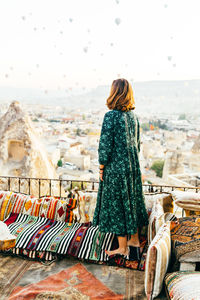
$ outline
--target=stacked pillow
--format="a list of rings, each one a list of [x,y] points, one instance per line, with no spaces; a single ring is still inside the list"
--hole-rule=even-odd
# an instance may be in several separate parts
[[[12,210],[13,205],[14,203],[12,202],[12,198],[13,192],[7,191],[1,191],[0,194],[0,221],[2,221],[7,218],[7,217]]]
[[[73,193],[69,199],[68,202],[67,206],[66,217],[65,222],[70,223],[75,222],[80,219],[78,203],[78,195],[75,193]]]
[[[40,199],[38,199],[32,196],[27,196],[23,197],[25,195],[22,195],[22,200],[23,198],[24,200],[24,206],[22,212],[24,214],[35,216],[38,216],[39,214],[40,207],[41,203]]]
[[[179,272],[170,273],[166,275],[165,279],[165,283],[169,298],[175,300],[199,300],[200,298],[200,272],[194,271],[177,271]]]
[[[78,196],[79,208],[80,218],[79,222],[81,223],[92,222],[97,199],[97,193],[95,192],[88,192],[78,191],[79,197]]]
[[[12,199],[13,203],[12,213],[16,213],[18,214],[23,212],[25,203],[26,201],[29,197],[30,196],[19,193],[13,193]]]
[[[145,272],[145,292],[148,299],[152,299],[159,295],[162,289],[163,281],[168,268],[171,252],[171,247],[170,226],[170,221],[162,225],[155,237],[151,243],[148,249],[146,261]]]
[[[77,205],[78,195],[72,190],[70,194],[70,198],[66,198],[54,197],[50,196],[42,197],[39,199],[34,197],[30,195],[25,195],[21,193],[16,193],[8,191],[0,191],[0,220],[3,221],[8,217],[10,213],[23,214],[39,217],[42,217],[58,221],[66,222],[71,223],[77,221],[79,217],[79,212],[76,214],[74,214],[75,208],[77,211]]]
[[[145,197],[145,205],[147,210],[149,214],[149,216],[151,212],[153,207],[153,204],[158,201],[159,202],[160,202],[163,207],[164,212],[169,212],[173,213],[173,200],[171,194],[165,193],[149,193],[144,195]]]
[[[42,217],[46,218],[51,219],[53,220],[55,217],[57,206],[58,201],[61,201],[57,199],[54,197],[48,196],[46,197],[42,197],[42,201],[39,213],[39,216]],[[64,214],[66,211],[66,205],[64,205],[62,212],[60,216],[63,220],[63,221],[65,220],[64,215]]]
[[[148,234],[148,243],[150,244],[154,237],[155,237],[156,233],[156,220],[161,217],[164,213],[163,207],[160,202],[159,200],[156,200],[153,205],[152,211],[149,217]]]
[[[39,216],[59,221],[70,223],[75,222],[77,219],[77,213],[75,218],[74,210],[77,208],[77,200],[78,196],[75,192],[71,191],[70,198],[66,199],[67,198],[53,197],[43,197],[42,199],[43,201],[40,210]]]
[[[171,193],[171,194],[176,205],[184,209],[185,210],[193,211],[193,214],[195,214],[195,212],[199,212],[200,210],[200,193],[191,192],[179,191],[175,191]]]

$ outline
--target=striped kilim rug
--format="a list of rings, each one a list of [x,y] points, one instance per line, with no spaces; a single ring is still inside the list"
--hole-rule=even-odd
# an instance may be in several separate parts
[[[9,218],[5,222],[9,228],[11,233],[17,236],[15,248],[11,251],[16,254],[21,254],[29,256],[30,258],[34,258],[38,257],[47,260],[52,260],[55,258],[56,254],[73,256],[82,259],[103,262],[107,260],[105,249],[110,249],[115,235],[111,233],[101,233],[98,228],[91,225],[91,223],[67,223],[48,219],[41,217],[37,217],[21,214],[11,214]]]

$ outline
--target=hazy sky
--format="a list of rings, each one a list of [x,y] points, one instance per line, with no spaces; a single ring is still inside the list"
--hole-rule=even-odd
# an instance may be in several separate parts
[[[5,0],[0,2],[0,86],[29,87],[47,89],[70,89],[75,87],[88,88],[104,84],[111,84],[112,80],[118,77],[122,77],[135,81],[158,80],[200,79],[200,44],[199,39],[200,17],[200,0],[194,0]]]

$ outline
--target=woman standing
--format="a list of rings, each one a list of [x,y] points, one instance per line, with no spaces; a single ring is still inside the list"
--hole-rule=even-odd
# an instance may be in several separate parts
[[[115,250],[106,252],[109,256],[117,254],[124,255],[128,255],[130,247],[137,247],[139,250],[140,244],[138,234],[138,228],[148,224],[148,216],[145,208],[139,160],[140,142],[140,128],[138,119],[132,110],[135,108],[132,88],[128,81],[124,79],[113,80],[111,88],[110,94],[107,100],[107,105],[110,111],[105,114],[101,131],[98,153],[99,153],[100,175],[100,180],[96,207],[93,220],[93,225],[98,225],[101,232],[111,232],[116,234],[118,238],[119,248]],[[128,240],[128,235],[131,238]]]

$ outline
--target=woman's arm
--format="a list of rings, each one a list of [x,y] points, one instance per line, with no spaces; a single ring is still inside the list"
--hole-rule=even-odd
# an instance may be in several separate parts
[[[137,144],[138,152],[140,152],[140,124],[137,116]]]
[[[98,151],[99,157],[99,164],[104,166],[108,164],[113,148],[113,117],[111,113],[109,112],[105,114],[102,126],[100,138]]]

